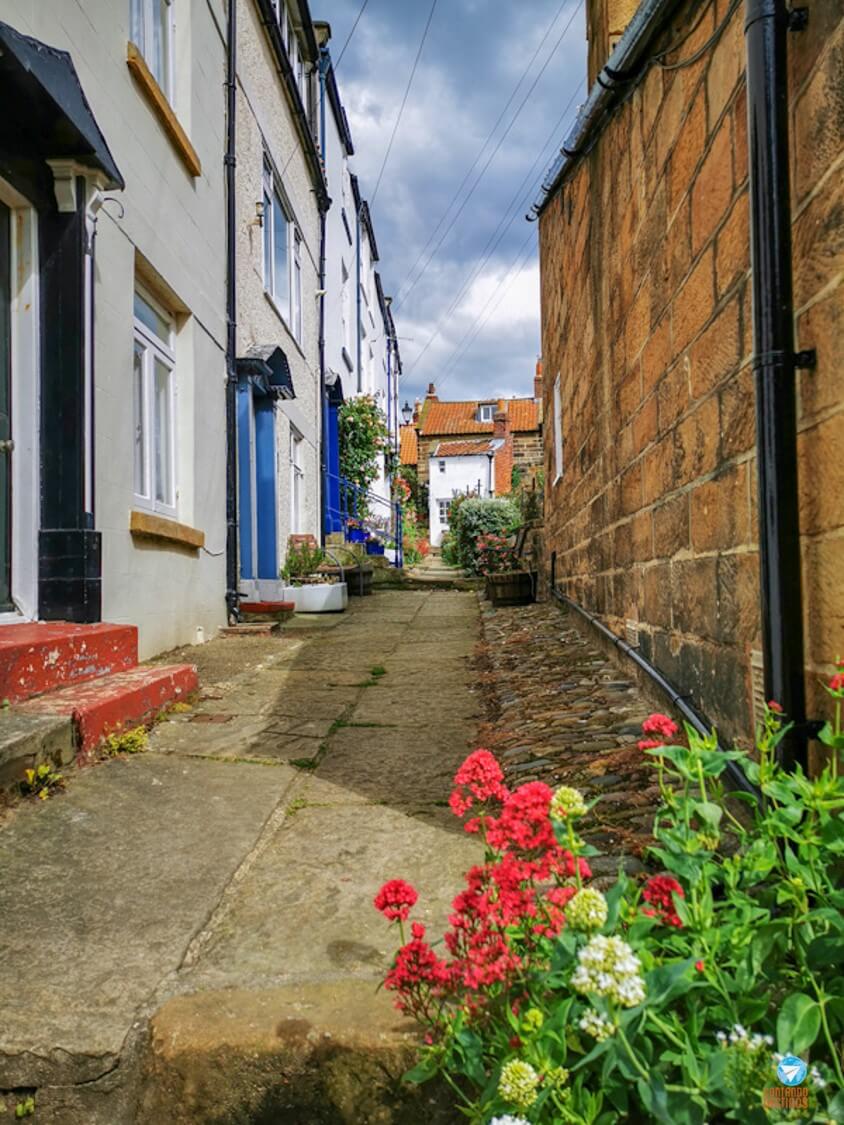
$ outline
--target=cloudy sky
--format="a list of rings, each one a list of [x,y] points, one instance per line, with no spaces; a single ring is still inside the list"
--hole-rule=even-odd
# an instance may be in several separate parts
[[[372,207],[384,286],[392,296],[404,367],[402,400],[423,394],[430,380],[444,399],[532,393],[534,363],[539,350],[539,298],[536,226],[523,220],[543,174],[556,153],[585,95],[585,40],[583,0],[438,0],[403,116]],[[431,5],[431,0],[368,0],[336,74],[356,147],[354,162],[365,197],[371,199]],[[311,0],[312,17],[331,23],[333,58],[337,59],[364,0]]]

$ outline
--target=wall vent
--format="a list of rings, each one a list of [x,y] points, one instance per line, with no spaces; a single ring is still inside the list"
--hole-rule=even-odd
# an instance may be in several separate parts
[[[754,728],[758,726],[764,722],[765,708],[767,701],[765,695],[764,670],[764,661],[762,652],[758,650],[752,650],[750,656],[752,704]]]
[[[638,647],[639,643],[639,622],[634,619],[627,619],[625,625],[625,631],[627,643],[633,647]]]

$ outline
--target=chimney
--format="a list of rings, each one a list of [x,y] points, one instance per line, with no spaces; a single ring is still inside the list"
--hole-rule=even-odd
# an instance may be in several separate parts
[[[508,414],[502,410],[498,410],[494,416],[494,424],[493,439],[501,438],[506,440],[509,436],[510,431],[509,418]]]
[[[435,384],[431,381],[428,386],[428,389],[426,394],[426,398],[436,399],[437,397]]]
[[[414,406],[412,420],[412,424],[417,425],[419,421],[420,414],[421,408],[421,400],[417,397],[414,402]]]
[[[534,382],[534,400],[541,403],[543,396],[543,371],[541,358],[537,358],[536,364]]]

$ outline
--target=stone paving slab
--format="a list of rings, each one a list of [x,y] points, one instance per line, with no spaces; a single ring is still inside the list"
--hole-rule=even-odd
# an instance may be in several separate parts
[[[76,775],[65,794],[21,811],[0,837],[0,994],[3,998],[0,1026],[0,1088],[37,1085],[42,1081],[90,1081],[113,1066],[138,1010],[164,976],[176,970],[197,928],[201,926],[292,780],[294,772],[145,755],[128,760],[114,760]]]

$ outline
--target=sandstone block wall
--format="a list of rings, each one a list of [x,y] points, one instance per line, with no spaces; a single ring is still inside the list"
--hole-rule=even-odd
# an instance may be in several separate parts
[[[555,483],[553,425],[545,427],[547,563],[554,552],[558,586],[621,633],[636,627],[642,651],[730,735],[751,731],[754,654],[760,650],[757,504],[749,258],[747,133],[743,20],[741,5],[718,43],[691,67],[671,71],[654,64],[550,202],[540,218],[543,353],[545,377],[544,418],[553,418],[553,381],[561,375],[565,471]],[[844,88],[844,9],[840,4],[811,3],[809,28],[789,38],[796,347],[818,349],[818,370],[798,373],[800,481],[807,678],[810,713],[823,705],[818,682],[844,650],[844,401],[839,355],[844,321]],[[727,13],[728,0],[714,0],[691,37],[667,61],[692,56]],[[689,2],[665,30],[655,52],[684,34],[701,11]]]

